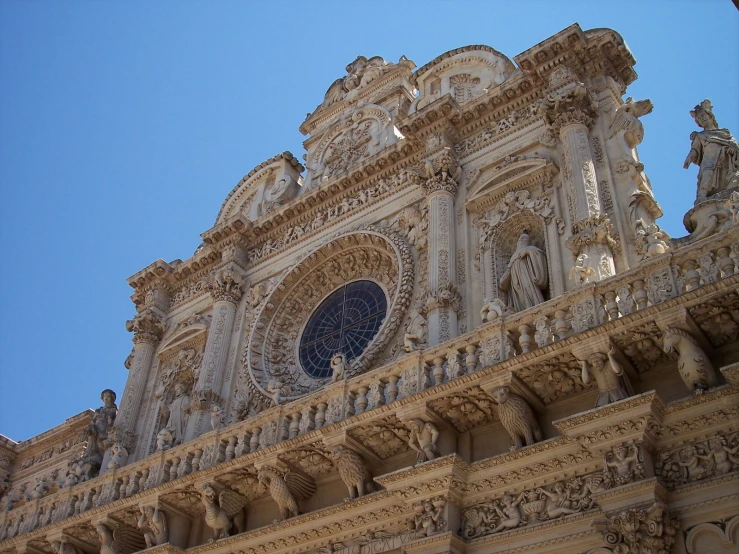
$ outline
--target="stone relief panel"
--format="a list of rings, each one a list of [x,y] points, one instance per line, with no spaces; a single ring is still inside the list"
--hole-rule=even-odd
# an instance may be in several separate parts
[[[739,471],[739,431],[734,433],[720,434],[703,441],[682,445],[674,449],[660,453],[655,462],[655,474],[671,489],[693,482],[718,477]]]
[[[393,415],[369,425],[355,428],[348,430],[348,434],[353,438],[371,450],[380,458],[384,460],[399,453],[406,452],[409,448],[410,431]]]
[[[506,80],[515,69],[510,60],[490,47],[484,46],[469,46],[447,52],[419,69],[416,73],[416,81],[419,91],[419,95],[410,107],[409,113],[414,113],[449,93],[459,105],[465,104],[486,93]]]
[[[367,370],[399,329],[403,317],[410,304],[414,281],[413,257],[406,241],[390,230],[377,227],[368,227],[363,230],[341,234],[308,256],[289,271],[277,285],[255,317],[244,358],[245,367],[251,383],[262,395],[275,401],[275,387],[279,384],[279,401],[287,401],[320,388],[329,381],[312,377],[301,368],[297,353],[302,328],[310,315],[326,296],[342,285],[360,279],[371,280],[381,286],[389,301],[387,314],[376,336],[360,356],[348,362],[347,375],[351,376]],[[243,382],[240,391],[249,385]]]
[[[343,115],[334,128],[328,131],[314,147],[310,147],[306,159],[308,171],[306,179],[306,188],[318,186],[336,176],[344,173],[352,167],[401,139],[403,134],[393,125],[392,114],[384,107],[370,104],[363,106]]]

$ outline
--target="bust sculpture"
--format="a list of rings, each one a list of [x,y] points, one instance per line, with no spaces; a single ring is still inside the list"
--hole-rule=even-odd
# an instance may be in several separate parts
[[[541,303],[545,300],[543,292],[548,284],[548,273],[546,256],[543,250],[531,244],[530,237],[525,229],[518,239],[517,246],[500,281],[500,289],[508,293],[508,305],[515,311],[521,311]]]
[[[712,110],[711,102],[706,99],[695,107],[690,113],[696,124],[704,130],[691,133],[691,149],[684,163],[685,170],[693,163],[699,166],[696,203],[703,201],[726,190],[739,187],[739,144],[727,129],[719,128]]]

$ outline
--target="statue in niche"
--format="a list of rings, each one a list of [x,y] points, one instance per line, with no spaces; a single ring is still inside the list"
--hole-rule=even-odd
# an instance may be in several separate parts
[[[185,384],[181,383],[176,383],[174,387],[175,393],[175,397],[171,404],[167,407],[163,406],[163,411],[167,411],[169,415],[165,428],[169,430],[174,439],[174,445],[181,444],[184,440],[188,417],[190,412],[190,399]]]
[[[727,129],[719,128],[712,110],[711,103],[707,98],[693,109],[690,113],[702,131],[691,133],[690,137],[692,142],[690,151],[684,162],[685,170],[693,163],[699,166],[696,203],[700,202],[729,189],[739,187],[739,144]]]
[[[531,240],[527,230],[524,230],[518,239],[517,246],[500,281],[499,288],[508,294],[508,306],[517,312],[544,302],[544,292],[548,284],[548,278],[547,261],[545,252],[536,246],[531,245]]]
[[[101,394],[104,405],[96,409],[86,433],[87,442],[83,458],[86,463],[87,475],[85,475],[85,480],[94,476],[101,467],[103,455],[106,449],[106,442],[109,432],[113,427],[118,411],[117,405],[115,404],[116,396],[115,392],[110,389],[105,389]]]

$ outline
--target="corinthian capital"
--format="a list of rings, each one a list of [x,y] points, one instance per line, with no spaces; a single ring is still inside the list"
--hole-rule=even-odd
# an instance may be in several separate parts
[[[235,267],[226,267],[215,271],[212,275],[209,281],[209,285],[211,293],[215,301],[225,301],[237,304],[242,296],[245,283],[241,274]]]
[[[450,148],[444,148],[435,156],[426,160],[426,168],[427,178],[422,184],[428,195],[435,192],[444,191],[448,192],[454,196],[457,190],[461,173],[461,168],[452,154]]]
[[[134,333],[133,342],[138,343],[143,342],[155,345],[159,342],[165,331],[165,327],[161,317],[152,310],[147,308],[138,313],[132,320],[126,321],[126,330]]]
[[[542,116],[546,124],[548,132],[551,138],[556,137],[562,129],[571,124],[581,124],[591,128],[597,112],[587,87],[581,82],[573,82],[560,89],[552,91],[534,104],[534,112]]]

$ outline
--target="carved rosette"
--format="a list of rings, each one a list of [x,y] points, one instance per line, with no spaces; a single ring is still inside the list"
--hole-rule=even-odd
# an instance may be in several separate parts
[[[413,257],[406,240],[390,230],[369,226],[360,230],[341,234],[315,251],[287,272],[256,314],[244,358],[245,372],[252,383],[263,396],[272,397],[268,390],[269,381],[280,380],[281,401],[288,401],[323,387],[327,380],[310,377],[300,366],[298,348],[302,330],[311,314],[326,297],[339,287],[355,280],[372,280],[382,287],[388,297],[388,311],[380,330],[362,354],[351,362],[347,372],[350,376],[367,370],[377,356],[399,329],[412,298],[414,279]],[[250,385],[242,382],[242,388]]]
[[[126,322],[126,330],[134,333],[133,341],[135,344],[144,343],[155,345],[160,341],[165,331],[165,327],[161,317],[150,309],[145,309],[137,314],[133,319]]]

